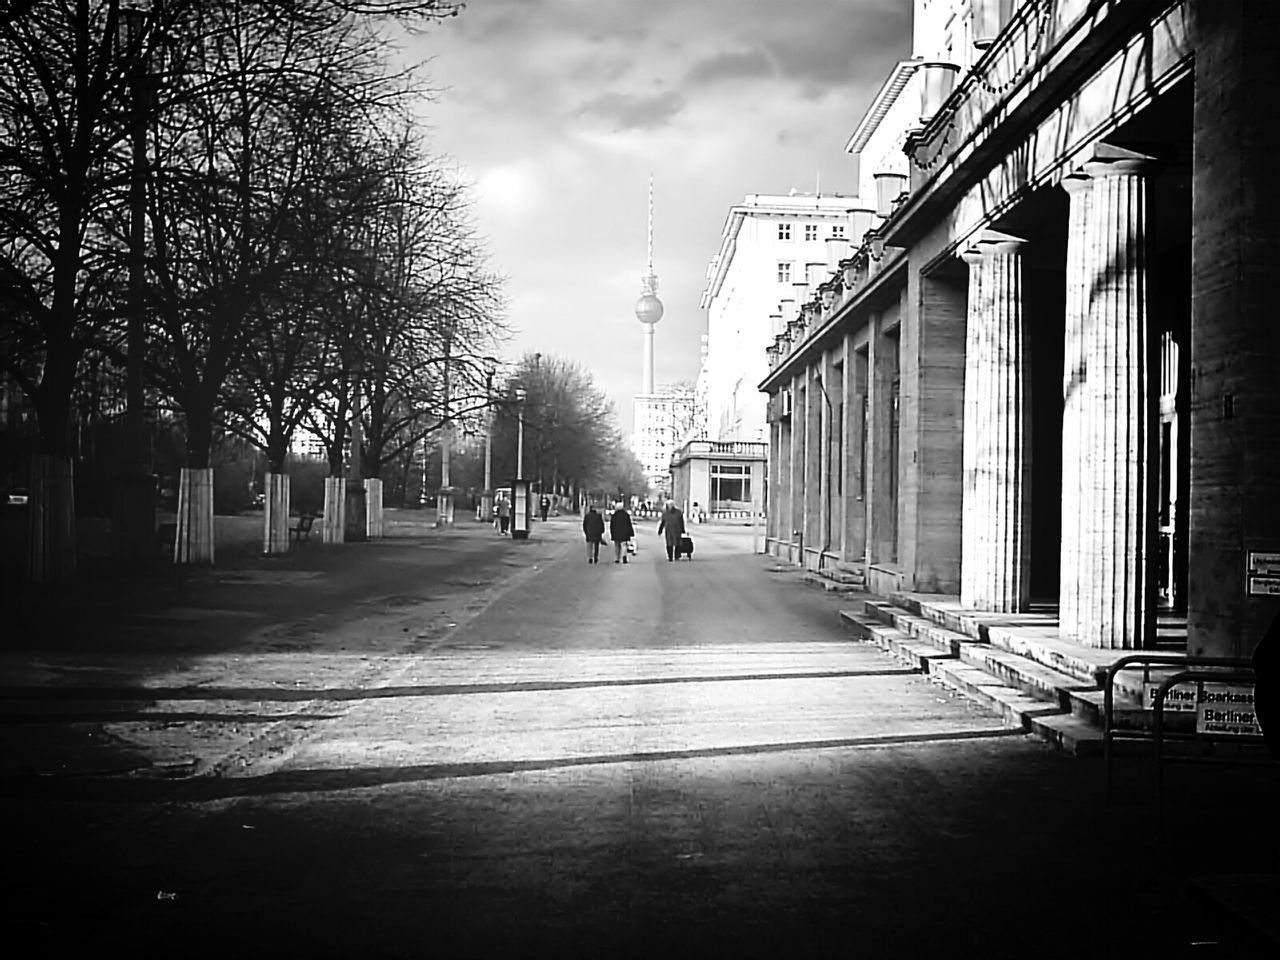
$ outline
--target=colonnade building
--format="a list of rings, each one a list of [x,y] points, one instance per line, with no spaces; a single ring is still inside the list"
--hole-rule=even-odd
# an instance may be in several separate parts
[[[769,456],[768,550],[810,568],[861,562],[872,591],[953,594],[970,610],[1014,613],[1040,603],[1057,606],[1060,636],[1093,648],[1149,648],[1161,611],[1186,615],[1188,653],[1247,657],[1274,615],[1280,587],[1280,328],[1273,302],[1280,278],[1280,180],[1270,168],[1280,152],[1280,125],[1272,119],[1280,58],[1280,4],[1248,0],[916,0],[915,59],[899,64],[851,141],[879,188],[874,218],[851,213],[850,251],[768,348]],[[876,138],[901,141],[898,154],[870,157],[866,146]],[[911,115],[900,131],[883,128],[905,110]]]

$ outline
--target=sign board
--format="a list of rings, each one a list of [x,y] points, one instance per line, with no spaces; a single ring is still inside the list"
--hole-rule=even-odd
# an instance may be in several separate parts
[[[1269,577],[1280,577],[1280,553],[1251,551],[1248,554],[1248,574],[1253,575],[1259,575]]]
[[[1262,736],[1261,728],[1257,721],[1254,705],[1254,688],[1250,685],[1184,682],[1168,689],[1163,709],[1167,713],[1196,713],[1196,733],[1223,735]],[[1155,697],[1160,685],[1149,682],[1146,686],[1146,709],[1154,709]]]
[[[1262,732],[1255,713],[1254,687],[1250,685],[1204,684],[1197,707],[1197,733],[1206,733],[1262,737]]]
[[[1248,596],[1280,596],[1280,577],[1254,576],[1248,576]]]
[[[1163,709],[1165,713],[1182,712],[1195,712],[1197,708],[1196,703],[1197,693],[1195,685],[1191,683],[1183,683],[1170,688],[1166,693]],[[1156,694],[1160,686],[1160,683],[1147,683],[1146,688],[1145,704],[1147,710],[1154,710]]]

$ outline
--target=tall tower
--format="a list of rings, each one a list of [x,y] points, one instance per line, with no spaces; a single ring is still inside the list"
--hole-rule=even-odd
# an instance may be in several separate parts
[[[647,247],[647,273],[642,279],[642,293],[636,304],[635,310],[637,318],[643,326],[643,360],[641,393],[647,395],[654,394],[654,326],[663,317],[664,308],[657,294],[657,279],[653,265],[653,178],[651,173],[649,180]]]

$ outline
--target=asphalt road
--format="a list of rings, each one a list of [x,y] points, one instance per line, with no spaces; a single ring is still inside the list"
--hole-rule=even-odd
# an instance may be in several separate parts
[[[576,525],[569,518],[541,525],[524,545],[473,530],[449,534],[404,529],[397,540],[266,559],[172,583],[162,602],[86,601],[59,615],[91,627],[93,608],[112,629],[33,651],[31,635],[0,658],[6,693],[0,810],[22,841],[3,936],[68,955],[126,952],[134,956],[723,956],[1239,956],[1188,898],[1187,879],[1205,870],[1274,865],[1274,846],[1241,843],[1223,783],[1175,782],[1187,802],[1174,811],[1175,845],[1156,843],[1144,770],[1123,770],[1122,803],[1104,809],[1098,765],[1059,756],[882,653],[839,634],[840,599],[797,583],[794,574],[752,553],[749,529],[697,527],[695,560],[668,563],[648,523],[632,563],[587,565]]]

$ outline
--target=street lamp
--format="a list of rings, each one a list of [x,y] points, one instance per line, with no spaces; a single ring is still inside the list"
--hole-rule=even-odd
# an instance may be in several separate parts
[[[494,365],[491,360],[486,367],[486,428],[483,490],[481,500],[481,522],[491,523],[493,519],[494,495],[492,484],[492,441],[494,416],[492,390],[494,372]]]
[[[517,404],[517,417],[518,427],[516,471],[517,478],[523,477],[524,420],[523,413],[524,404],[527,396],[526,392],[522,387],[516,389],[515,393]]]
[[[529,485],[523,474],[524,460],[523,456],[524,440],[524,405],[527,395],[523,387],[517,387],[515,394],[517,405],[517,443],[516,476],[512,482],[512,538],[518,540],[527,539],[529,535]]]
[[[128,59],[131,142],[129,204],[128,311],[126,325],[126,407],[122,448],[112,492],[112,550],[117,558],[139,561],[154,555],[155,483],[146,466],[147,454],[144,415],[143,358],[145,347],[145,218],[147,166],[146,147],[146,122],[148,113],[149,73],[143,42],[150,10],[135,4],[119,8],[117,27],[117,47]]]
[[[450,463],[452,440],[452,433],[450,383],[450,359],[452,340],[451,327],[446,336],[444,344],[443,395],[443,420],[441,435],[441,487],[437,496],[437,506],[436,527],[452,526],[454,522],[454,501],[450,475]]]

